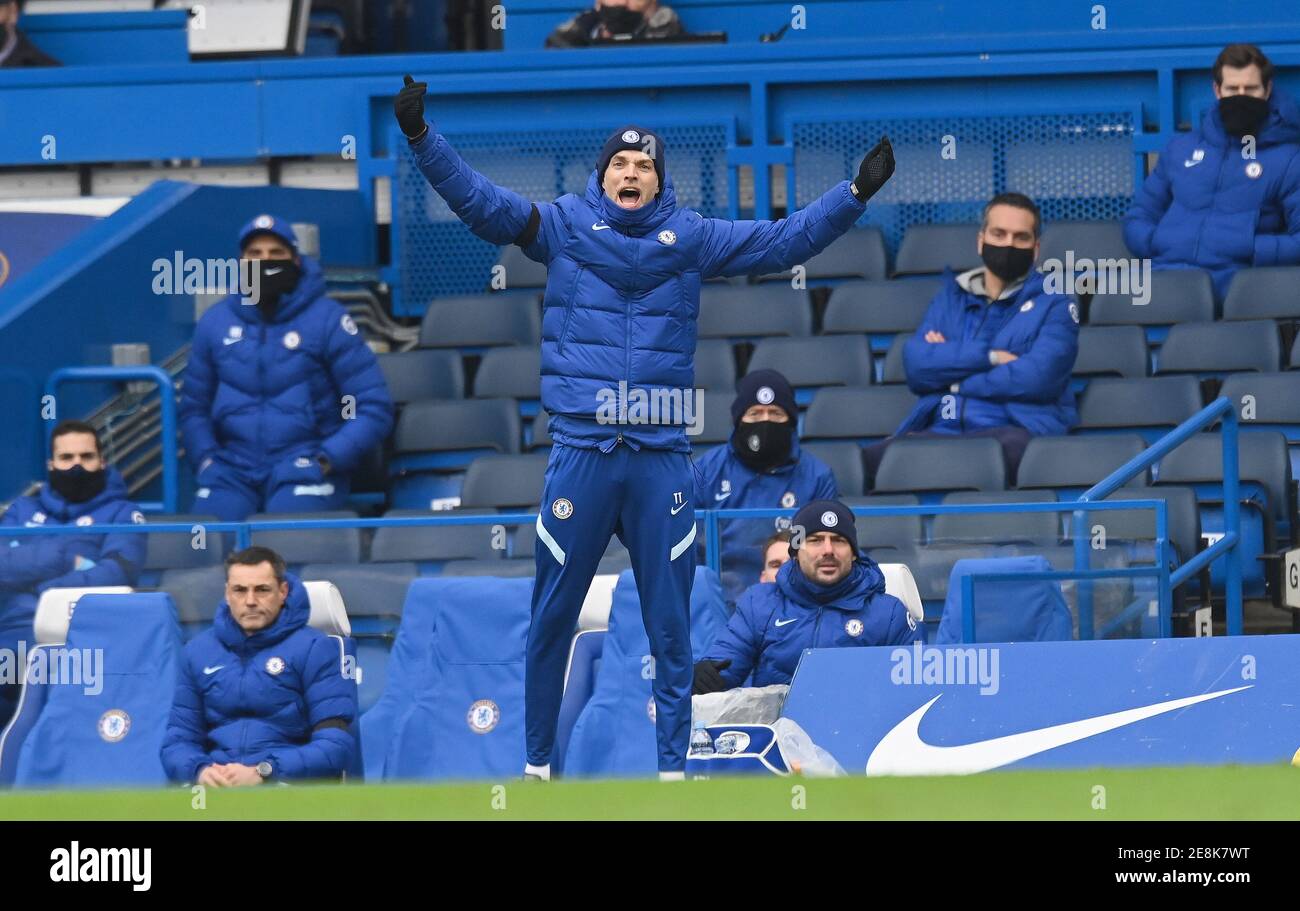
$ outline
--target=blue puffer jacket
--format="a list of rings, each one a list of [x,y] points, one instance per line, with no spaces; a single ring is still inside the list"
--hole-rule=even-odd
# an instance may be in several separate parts
[[[727,626],[709,649],[706,658],[712,661],[731,660],[731,666],[719,672],[729,687],[741,686],[752,672],[752,687],[790,683],[804,649],[909,644],[920,636],[916,623],[899,600],[885,592],[885,580],[875,561],[861,555],[847,577],[835,586],[824,587],[807,580],[793,559],[778,571],[776,582],[756,584],[743,594]]]
[[[323,272],[313,258],[302,256],[303,275],[297,287],[282,300],[273,322],[264,324],[257,307],[242,304],[239,295],[230,295],[210,308],[198,322],[182,389],[179,413],[187,454],[197,471],[208,458],[263,478],[276,471],[300,483],[320,483],[320,470],[313,459],[319,454],[327,456],[334,471],[349,473],[369,451],[380,445],[392,428],[393,408],[382,373],[353,320],[339,304],[327,297]],[[294,460],[302,455],[313,460],[308,469],[294,468]]]
[[[0,626],[7,628],[31,625],[39,595],[49,588],[134,585],[145,557],[146,535],[129,533],[101,534],[87,533],[72,535],[0,538]],[[99,495],[81,504],[69,503],[45,483],[37,494],[16,499],[0,519],[0,526],[84,526],[144,523],[144,517],[136,505],[127,500],[126,485],[117,470],[108,469],[105,488]]]
[[[1218,297],[1223,298],[1233,275],[1240,267],[1300,264],[1300,111],[1291,97],[1275,86],[1271,96],[1267,121],[1258,132],[1254,160],[1243,158],[1241,139],[1226,133],[1216,104],[1204,110],[1199,129],[1175,137],[1162,152],[1124,219],[1124,238],[1130,250],[1139,257],[1152,258],[1157,268],[1198,267],[1211,271]]]
[[[193,782],[207,764],[233,762],[253,766],[266,759],[272,764],[274,777],[289,780],[338,778],[349,765],[356,742],[352,732],[335,724],[318,728],[325,721],[338,721],[350,727],[357,715],[356,681],[345,677],[343,641],[306,626],[311,611],[307,595],[298,577],[288,573],[289,596],[273,625],[246,637],[223,600],[215,616],[213,625],[185,645],[182,669],[160,758],[168,774],[174,781]]]
[[[848,230],[865,210],[844,180],[794,216],[775,221],[731,221],[704,217],[677,206],[673,182],[667,175],[658,198],[635,211],[624,211],[606,197],[594,168],[583,196],[569,194],[536,206],[540,220],[535,240],[523,248],[525,255],[548,266],[542,329],[542,404],[551,416],[550,432],[558,443],[609,450],[621,439],[633,446],[689,451],[682,414],[672,427],[627,421],[616,426],[600,421],[602,410],[625,381],[630,412],[640,395],[680,396],[693,385],[700,284],[711,277],[780,271],[806,261]],[[434,129],[411,148],[426,179],[475,234],[492,243],[507,245],[522,237],[534,205],[512,191],[496,186],[472,169]],[[607,414],[616,420],[616,399]]]
[[[895,434],[924,430],[958,433],[1014,424],[1036,435],[1064,434],[1078,419],[1069,377],[1077,355],[1078,309],[1071,296],[1044,293],[1044,274],[1032,271],[1018,293],[1005,300],[991,302],[962,288],[950,272],[915,333],[904,345],[904,360],[909,388],[921,398]],[[1017,361],[993,367],[988,359],[989,350],[1006,350],[1018,356]],[[945,343],[925,342],[925,335],[933,329],[943,334]]]
[[[766,472],[757,472],[741,461],[730,444],[713,448],[696,463],[696,503],[700,509],[797,508],[816,499],[838,499],[839,494],[834,475],[826,464],[811,454],[801,451],[797,435],[792,441],[791,459],[784,464]],[[773,519],[721,521],[720,532],[722,577],[730,600],[734,600],[743,590],[756,583],[764,567],[760,546],[776,531]]]

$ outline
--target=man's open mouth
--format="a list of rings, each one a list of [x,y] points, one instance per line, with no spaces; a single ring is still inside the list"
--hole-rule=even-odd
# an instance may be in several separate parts
[[[624,187],[619,192],[618,198],[620,202],[625,203],[635,204],[640,202],[641,196],[640,190],[634,187]]]

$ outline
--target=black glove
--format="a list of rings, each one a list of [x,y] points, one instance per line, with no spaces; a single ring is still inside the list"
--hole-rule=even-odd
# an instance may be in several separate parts
[[[396,97],[394,103],[395,116],[403,133],[413,142],[423,137],[428,128],[424,118],[424,104],[423,97],[427,89],[427,82],[415,82],[412,76],[408,74],[404,77],[405,85]]]
[[[692,694],[697,695],[719,692],[729,689],[728,685],[721,676],[720,671],[730,667],[732,661],[726,660],[719,662],[704,660],[697,663],[694,667],[694,678]]]
[[[892,147],[887,137],[883,137],[864,158],[852,186],[852,191],[858,200],[865,203],[883,186],[894,172],[895,166]]]

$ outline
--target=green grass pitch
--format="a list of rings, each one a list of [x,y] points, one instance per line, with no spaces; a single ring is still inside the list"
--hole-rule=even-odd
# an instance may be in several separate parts
[[[1281,765],[999,772],[967,777],[919,778],[731,778],[671,783],[652,781],[596,781],[539,783],[510,780],[461,784],[270,787],[239,790],[208,790],[200,797],[183,788],[136,791],[13,791],[0,794],[0,820],[873,820],[1139,820],[1300,819],[1300,769]]]

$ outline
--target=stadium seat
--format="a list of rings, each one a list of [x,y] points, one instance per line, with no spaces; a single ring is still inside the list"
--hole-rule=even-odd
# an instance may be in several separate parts
[[[1027,490],[1050,488],[1056,489],[1067,488],[1057,499],[1075,499],[1079,492],[1096,484],[1145,450],[1144,440],[1136,434],[1110,434],[1104,435],[1035,437],[1030,440],[1019,467],[1016,489]],[[1150,472],[1143,472],[1128,481],[1125,486],[1144,487],[1148,482]]]
[[[704,339],[697,343],[695,358],[695,387],[712,391],[733,391],[736,383],[736,365],[734,351],[730,343],[721,339]]]
[[[460,354],[454,351],[431,349],[416,349],[408,351],[377,355],[392,401],[400,405],[423,399],[462,399],[465,392],[465,376]]]
[[[1144,304],[1136,303],[1133,295],[1111,294],[1094,294],[1089,307],[1089,324],[1094,326],[1133,325],[1146,327],[1148,342],[1163,341],[1169,325],[1212,321],[1215,316],[1214,290],[1209,274],[1199,269],[1174,269],[1151,272],[1149,301]]]
[[[299,575],[304,582],[329,581],[338,588],[347,607],[354,634],[378,634],[395,632],[409,585],[419,573],[417,564],[413,561],[358,564],[339,564],[317,563],[303,565]]]
[[[147,534],[147,550],[140,583],[143,587],[156,584],[159,571],[221,565],[225,555],[225,534],[203,532],[201,537],[191,531],[183,532],[156,532]],[[173,515],[153,514],[146,516],[146,522],[152,524],[175,523],[192,527],[220,521],[214,515],[180,514]],[[200,542],[205,546],[195,547]]]
[[[535,412],[540,394],[541,351],[536,347],[502,347],[489,350],[484,354],[475,376],[473,392],[475,398],[513,398],[521,401],[521,415],[528,416]]]
[[[885,591],[902,602],[914,620],[918,622],[924,621],[924,609],[914,577],[909,567],[902,563],[878,563],[879,568],[885,579]]]
[[[384,774],[387,779],[449,779],[470,780],[518,776],[524,751],[524,655],[529,623],[533,580],[478,577],[455,580],[462,588],[441,590],[432,610],[433,634],[426,659],[434,666],[424,688],[409,694],[415,703],[397,728]],[[412,596],[428,596],[429,590],[412,585]]]
[[[803,339],[785,338],[767,338],[757,343],[747,373],[765,368],[779,370],[796,390],[796,402],[803,406],[812,398],[812,387],[837,385],[866,386],[872,384],[873,374],[871,356],[866,339],[858,336],[834,336]]]
[[[210,625],[218,607],[224,601],[226,574],[223,566],[214,566],[189,569],[163,570],[156,586],[171,596],[181,627],[183,640],[187,641]]]
[[[1130,378],[1147,377],[1149,370],[1149,358],[1146,337],[1141,328],[1136,326],[1084,326],[1079,331],[1077,356],[1071,372],[1074,377],[1089,377],[1106,375]]]
[[[1137,433],[1149,444],[1202,409],[1200,385],[1193,376],[1165,376],[1139,379],[1100,378],[1092,381],[1079,400],[1079,432],[1123,430],[1127,433]]]
[[[866,334],[872,337],[872,348],[876,351],[885,351],[890,343],[884,339],[901,332],[911,333],[920,325],[929,306],[943,284],[939,278],[925,278],[905,281],[872,281],[850,282],[838,285],[831,292],[823,320],[822,333],[827,334]]]
[[[430,304],[421,323],[419,345],[424,348],[477,348],[506,345],[538,346],[541,340],[541,312],[535,301],[525,296],[512,294],[504,295],[481,294],[433,300]]]
[[[959,273],[982,264],[976,248],[979,226],[974,224],[915,224],[908,227],[898,251],[894,273],[898,275],[942,273],[946,268]]]
[[[1275,430],[1282,433],[1293,448],[1300,443],[1300,375],[1289,372],[1271,373],[1243,373],[1227,376],[1219,394],[1230,400],[1237,412],[1241,428],[1245,430],[1260,429]],[[1296,469],[1295,451],[1292,452],[1293,476],[1300,476]]]
[[[765,336],[808,336],[812,326],[811,306],[807,290],[795,290],[784,284],[736,286],[707,283],[700,291],[698,338],[741,338]]]
[[[1294,370],[1300,367],[1300,336],[1298,336],[1292,346],[1287,366],[1288,370]]]
[[[364,780],[364,766],[360,728],[360,690],[364,682],[364,669],[358,662],[358,653],[346,604],[340,589],[330,580],[304,580],[303,585],[308,597],[310,610],[308,621],[310,627],[336,640],[340,651],[342,668],[346,678],[349,674],[358,688],[358,717],[350,727],[355,742],[353,751],[344,771],[344,778],[354,778],[359,781]]]
[[[574,725],[593,694],[608,631],[604,629],[578,630],[575,635],[570,649],[551,765],[553,774],[563,777],[566,753]]]
[[[1236,273],[1229,287],[1224,304],[1223,320],[1300,319],[1300,266],[1280,266],[1243,269]]]
[[[498,263],[502,268],[506,289],[544,288],[547,281],[547,269],[545,265],[528,258],[518,246],[510,244],[503,247]]]
[[[731,418],[730,407],[735,398],[735,391],[706,391],[703,395],[703,420],[700,434],[688,436],[697,458],[701,453],[701,447],[706,449],[714,445],[725,443],[729,440],[734,426]]]
[[[520,509],[538,503],[541,498],[548,459],[548,454],[524,455],[492,455],[479,457],[469,466],[462,489],[461,506],[465,508],[488,507],[507,509]]]
[[[892,443],[885,452],[875,479],[873,491],[879,493],[906,492],[933,492],[969,489],[980,490],[1003,490],[1006,485],[1006,468],[1001,446],[992,438],[913,438],[903,437]]]
[[[497,560],[456,560],[448,561],[442,566],[441,575],[447,577],[490,576],[501,578],[532,578],[536,573],[535,561],[528,559],[501,559]]]
[[[538,412],[533,418],[530,425],[531,431],[527,447],[530,451],[541,450],[549,450],[553,443],[549,430],[549,414],[539,408]]]
[[[880,564],[886,561],[907,563],[916,549],[924,543],[923,516],[916,514],[871,516],[855,515],[855,525],[859,547]],[[842,496],[840,501],[851,508],[859,507],[920,506],[920,500],[915,495],[903,495]]]
[[[849,439],[862,443],[872,442],[892,435],[915,406],[917,399],[908,389],[895,386],[873,387],[826,387],[818,390],[806,412],[801,439],[805,441]]]
[[[906,384],[907,380],[903,349],[912,333],[901,333],[895,336],[889,348],[883,363],[881,380],[881,384]]]
[[[932,543],[1026,544],[1056,545],[1061,537],[1061,514],[1054,512],[981,512],[939,514],[934,517]],[[1031,490],[1015,490],[995,492],[960,491],[945,495],[942,505],[998,505],[1055,501],[1054,495]]]
[[[861,449],[857,444],[848,442],[811,442],[802,444],[802,451],[817,458],[830,468],[835,478],[840,495],[856,496],[865,492],[865,476]]]
[[[886,252],[883,235],[878,227],[852,228],[830,244],[824,251],[808,259],[804,266],[806,280],[840,279],[883,279],[886,274]],[[794,276],[793,269],[782,272],[761,276],[759,282],[780,281],[789,282]]]
[[[175,609],[166,593],[136,593],[128,594],[86,594],[78,600],[67,634],[67,652],[98,656],[98,680],[91,681],[82,670],[83,685],[49,686],[42,710],[21,744],[14,779],[15,787],[55,788],[59,787],[160,786],[168,782],[160,757],[179,669],[181,647]],[[122,623],[122,616],[130,616],[131,623]]]
[[[1073,620],[1058,583],[1050,580],[976,582],[973,590],[974,642],[1062,641],[1074,638]],[[962,580],[968,575],[1049,572],[1054,568],[1042,555],[985,559],[960,559],[952,567],[946,601],[935,644],[964,643],[963,626]]]
[[[517,404],[511,399],[477,399],[464,401],[425,401],[412,403],[403,410],[395,432],[395,458],[391,468],[397,473],[461,469],[479,455],[495,452],[512,454],[520,452],[521,424]]]
[[[357,513],[350,511],[321,511],[292,513],[259,513],[249,516],[247,520],[252,525],[251,538],[253,545],[272,548],[289,564],[302,564],[311,562],[354,563],[361,561],[361,531],[358,527],[335,528],[298,528],[278,530],[257,530],[258,523],[272,522],[323,521],[357,519]]]
[[[632,572],[623,572],[614,591],[607,636],[593,694],[575,722],[564,761],[567,777],[590,777],[654,775],[657,768],[652,682],[645,672],[650,648],[642,617],[640,602]],[[706,567],[697,567],[691,594],[691,640],[693,660],[700,660],[728,620],[718,575]]]
[[[452,525],[386,526],[375,529],[370,558],[372,563],[405,562],[427,563],[460,559],[500,559],[501,551],[493,548],[493,522],[484,524]],[[450,517],[473,515],[492,515],[496,511],[489,509],[462,509],[433,513],[427,510],[395,509],[385,513],[383,518]]]
[[[1072,253],[1075,262],[1086,259],[1093,263],[1095,269],[1104,272],[1108,269],[1106,261],[1128,263],[1132,256],[1123,239],[1123,225],[1118,221],[1054,221],[1045,225],[1042,231],[1040,265],[1054,259],[1059,260],[1063,268]]]
[[[1132,500],[1163,500],[1166,504],[1169,537],[1179,563],[1186,562],[1199,551],[1201,544],[1201,529],[1196,494],[1190,487],[1123,488],[1112,493],[1102,502]],[[1103,526],[1108,547],[1114,542],[1154,542],[1156,535],[1156,519],[1154,510],[1147,508],[1135,508],[1131,510],[1097,511],[1088,513],[1087,534],[1092,537],[1094,527]],[[1065,527],[1066,542],[1073,541],[1073,525],[1067,512]],[[1144,562],[1151,562],[1149,555]]]
[[[1281,345],[1277,325],[1271,321],[1255,320],[1227,323],[1193,323],[1173,325],[1156,358],[1156,374],[1187,373],[1203,375],[1237,371],[1275,372],[1281,364]]]

